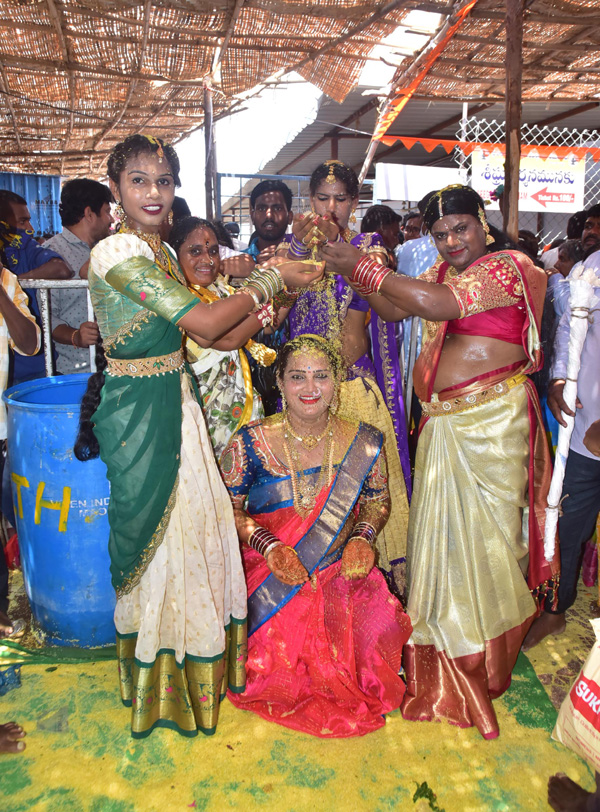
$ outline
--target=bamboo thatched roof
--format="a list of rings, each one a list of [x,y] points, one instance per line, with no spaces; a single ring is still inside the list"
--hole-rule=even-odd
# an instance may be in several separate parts
[[[598,0],[524,0],[523,64],[522,100],[587,100],[600,99],[600,17]],[[505,5],[495,0],[478,0],[460,28],[454,35],[419,87],[418,95],[433,98],[491,101],[503,100],[505,89]],[[406,81],[403,64],[396,80]],[[427,3],[427,10],[442,10],[435,4]]]
[[[203,125],[203,91],[206,80],[214,86],[214,116],[238,109],[253,88],[294,69],[340,103],[355,84],[374,46],[416,9],[441,14],[439,31],[421,53],[400,62],[392,87],[392,97],[401,97],[410,86],[420,98],[496,101],[504,97],[504,8],[497,0],[467,0],[474,6],[460,26],[444,40],[466,0],[393,0],[389,2],[356,0],[212,0],[3,0],[0,10],[0,170],[102,175],[107,154],[115,143],[136,130],[174,141]],[[590,107],[600,99],[600,21],[596,0],[525,0],[523,99],[587,101]],[[431,51],[443,43],[432,63]]]
[[[208,78],[215,88],[214,107],[215,117],[241,104],[240,95],[278,73],[294,69],[340,102],[354,85],[372,48],[395,29],[406,13],[402,2],[366,2],[362,0],[212,0],[147,0],[138,3],[131,0],[3,0],[0,11],[0,166],[3,170],[99,174],[110,148],[129,133],[141,131],[173,141],[203,124],[203,85]]]

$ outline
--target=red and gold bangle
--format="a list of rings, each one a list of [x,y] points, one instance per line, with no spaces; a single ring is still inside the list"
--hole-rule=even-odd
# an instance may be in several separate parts
[[[257,527],[250,536],[247,542],[250,547],[266,558],[269,552],[282,543],[279,539],[266,529],[261,527]]]
[[[350,280],[360,294],[366,297],[378,293],[384,280],[392,271],[374,260],[364,255],[357,263],[350,277]]]
[[[82,348],[80,344],[75,343],[75,338],[76,334],[80,333],[80,329],[73,329],[73,331],[71,337],[71,342],[74,347],[79,349]]]

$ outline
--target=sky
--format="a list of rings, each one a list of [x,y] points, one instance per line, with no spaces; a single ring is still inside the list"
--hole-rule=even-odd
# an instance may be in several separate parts
[[[255,174],[304,128],[317,119],[321,91],[309,82],[303,81],[298,74],[292,73],[284,77],[291,83],[263,90],[259,96],[248,100],[243,111],[216,121],[215,128],[217,170],[222,173]],[[404,23],[371,52],[371,56],[383,57],[390,62],[400,62],[400,55],[412,54],[422,47],[439,25],[440,15],[414,10],[405,19]],[[186,199],[194,215],[205,216],[204,169],[204,130],[195,133],[176,146],[181,163],[183,185],[178,193]],[[387,94],[395,68],[382,62],[368,61],[365,65],[358,83],[366,96]],[[232,193],[239,188],[239,181],[232,180],[230,188]],[[224,180],[224,192],[229,191]]]
[[[217,166],[218,172],[252,174],[258,171],[287,143],[316,118],[321,91],[309,82],[302,81],[298,74],[289,74],[287,78],[294,83],[264,90],[258,98],[248,100],[245,110],[217,121],[215,127]],[[179,192],[187,201],[193,213],[198,216],[204,216],[205,211],[204,172],[204,130],[197,132],[177,145],[177,152],[181,162],[183,186]],[[232,181],[231,192],[239,187],[239,181]],[[223,191],[227,193],[227,186],[224,182]]]

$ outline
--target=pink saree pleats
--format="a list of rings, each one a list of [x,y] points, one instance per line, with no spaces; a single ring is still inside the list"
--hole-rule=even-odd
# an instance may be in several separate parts
[[[403,646],[410,634],[410,622],[397,600],[389,593],[383,576],[375,569],[364,579],[349,582],[340,575],[341,563],[337,562],[318,574],[314,582],[308,582],[292,600],[252,635],[249,641],[246,691],[242,694],[230,694],[229,698],[238,708],[251,711],[270,721],[323,738],[359,736],[384,726],[383,714],[400,707],[406,687],[399,675]]]

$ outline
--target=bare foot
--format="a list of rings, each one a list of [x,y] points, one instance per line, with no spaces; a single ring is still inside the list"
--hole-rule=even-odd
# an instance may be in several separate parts
[[[564,774],[560,773],[550,777],[548,784],[548,803],[555,812],[597,812],[600,808],[600,799],[597,794],[586,791]]]
[[[13,627],[12,623],[8,617],[4,612],[0,611],[0,638],[5,638],[10,636],[13,632]]]
[[[560,635],[565,631],[566,625],[565,617],[564,613],[560,614],[551,614],[547,612],[542,612],[540,616],[535,619],[527,634],[521,647],[523,651],[527,651],[537,645],[549,635]]]
[[[17,753],[23,751],[26,745],[22,740],[26,734],[21,726],[14,722],[10,722],[0,726],[0,754],[5,753]]]
[[[16,621],[11,621],[7,614],[0,611],[0,639],[4,638],[17,639],[23,636],[26,628],[26,624],[24,620],[20,619]]]

